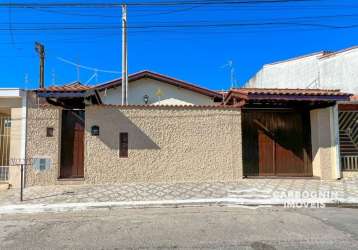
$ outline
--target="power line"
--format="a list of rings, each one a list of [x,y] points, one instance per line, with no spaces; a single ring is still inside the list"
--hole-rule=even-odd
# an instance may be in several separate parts
[[[334,29],[339,29],[352,28],[357,26],[358,24],[346,25],[334,25],[318,23],[294,22],[262,22],[250,23],[248,22],[244,23],[235,22],[231,23],[196,23],[172,24],[164,24],[142,25],[134,25],[128,26],[128,29],[133,29],[138,30],[143,29],[164,28],[168,29],[175,28],[204,28],[235,27],[275,26],[283,25],[286,26],[307,26],[327,28]],[[114,29],[117,30],[122,26],[118,25],[94,25],[92,26],[86,25],[84,26],[72,26],[62,27],[58,26],[48,27],[22,27],[20,28],[14,27],[10,30],[21,31],[48,31],[71,30],[110,30]],[[9,31],[9,28],[0,28],[0,31]]]
[[[8,7],[10,6],[16,8],[34,8],[32,7],[41,8],[56,8],[60,7],[62,8],[67,7],[96,8],[120,8],[124,3],[128,6],[164,6],[187,5],[203,5],[201,4],[210,5],[216,5],[239,4],[263,4],[286,3],[313,2],[317,1],[319,0],[236,0],[214,0],[210,1],[206,0],[199,0],[195,1],[156,1],[148,2],[120,2],[122,3],[114,2],[103,3],[101,2],[90,3],[78,2],[65,2],[39,3],[35,2],[29,3],[0,3],[0,7]]]
[[[314,22],[316,18],[318,22],[324,19],[348,18],[358,18],[358,13],[356,14],[329,15],[311,16],[300,16],[292,17],[280,18],[260,19],[262,20],[254,19],[256,20],[251,19],[231,20],[229,21],[236,22],[244,22],[261,21],[265,22],[284,21],[296,20],[305,21],[309,20]],[[99,25],[97,26],[106,25],[118,25],[118,23],[113,23],[103,22],[99,23],[91,22],[17,22],[13,22],[12,25],[87,25]],[[168,24],[177,25],[195,23],[207,23],[214,22],[211,20],[186,20],[188,21],[174,22],[170,21],[170,22],[164,21],[166,22],[159,22],[147,23],[149,22],[142,23],[138,23],[132,22],[134,28],[139,25],[146,26],[146,24],[149,26],[159,24],[157,25]]]

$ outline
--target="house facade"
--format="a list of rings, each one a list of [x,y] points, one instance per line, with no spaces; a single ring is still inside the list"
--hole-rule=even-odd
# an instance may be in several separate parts
[[[176,99],[176,103],[139,103],[144,101],[143,96],[154,94],[147,85],[139,90],[137,102],[124,106],[108,102],[117,100],[111,91],[117,87],[106,84],[93,87],[76,84],[40,89],[30,94],[28,101],[27,130],[27,158],[33,162],[26,170],[26,184],[30,186],[35,185],[127,183],[159,182],[164,183],[189,182],[236,182],[246,177],[258,176],[299,177],[315,177],[327,180],[333,180],[341,177],[340,166],[337,153],[338,142],[336,133],[338,124],[337,102],[349,100],[350,95],[337,91],[319,90],[311,91],[295,89],[291,90],[275,89],[233,89],[218,102],[221,95],[203,88],[177,80],[181,85],[175,85],[179,92],[184,90],[193,92],[190,96],[199,95],[210,100],[208,104],[195,103],[183,98],[177,93],[166,96],[167,99]],[[146,73],[136,80],[157,86],[149,81],[154,78]],[[173,82],[166,79],[155,79],[161,83],[173,87]],[[131,82],[129,89],[137,83]]]
[[[324,51],[289,59],[284,61],[276,62],[264,65],[246,84],[245,87],[262,88],[305,88],[312,89],[316,88],[327,89],[339,89],[357,95],[358,91],[358,86],[357,82],[358,76],[356,69],[358,65],[358,47],[352,47],[336,52],[330,52]],[[339,102],[337,107],[339,111],[339,125],[338,132],[340,146],[339,147],[340,162],[343,172],[343,176],[358,176],[358,170],[358,103],[354,96],[349,101]]]
[[[128,93],[128,105],[143,105],[147,104],[154,105],[210,105],[218,103],[222,100],[222,95],[217,92],[180,80],[161,74],[149,71],[141,71],[129,76],[128,80],[129,84]],[[102,101],[105,104],[120,105],[122,96],[121,91],[122,82],[120,78],[106,83],[96,86]]]
[[[27,100],[26,95],[26,91],[20,89],[10,88],[1,88],[0,91],[0,182],[15,187],[19,187],[20,183],[20,170],[19,166],[15,166],[12,162],[18,162],[25,158],[26,142],[26,106]]]
[[[201,87],[151,72],[130,75],[129,94],[129,105],[119,105],[121,95],[118,81],[103,84],[92,88],[78,84],[49,88],[36,91],[29,98],[28,117],[27,158],[35,162],[26,171],[26,185],[49,185],[67,183],[90,183],[94,184],[107,183],[156,182],[170,182],[236,181],[242,177],[241,152],[241,113],[240,108],[221,106],[222,94]],[[160,101],[152,100],[159,88],[162,93]],[[144,95],[149,95],[149,103],[144,103]],[[132,92],[131,88],[135,88],[137,97]],[[143,86],[144,82],[150,86]]]

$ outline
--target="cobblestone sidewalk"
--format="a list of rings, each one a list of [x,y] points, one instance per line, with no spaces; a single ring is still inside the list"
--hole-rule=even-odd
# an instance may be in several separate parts
[[[140,184],[94,185],[66,185],[35,187],[29,187],[24,189],[24,200],[21,204],[20,199],[19,189],[11,189],[6,191],[0,192],[0,206],[22,204],[46,204],[69,203],[108,202],[154,201],[213,199],[234,199],[251,201],[256,200],[269,202],[279,194],[286,194],[290,192],[297,192],[309,194],[316,193],[324,193],[335,197],[328,197],[341,202],[352,203],[358,203],[358,179],[334,181],[324,181],[308,179],[245,179],[235,183],[188,183],[166,184]]]

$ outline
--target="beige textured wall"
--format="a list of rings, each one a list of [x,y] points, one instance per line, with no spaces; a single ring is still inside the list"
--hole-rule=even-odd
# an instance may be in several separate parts
[[[36,171],[32,165],[27,166],[26,173],[26,186],[41,185],[48,185],[57,184],[57,179],[59,175],[60,149],[61,109],[54,107],[38,107],[34,106],[28,108],[27,135],[27,150],[26,154],[28,159],[37,158],[51,158],[51,167],[43,172]],[[46,127],[54,127],[54,137],[46,137]]]
[[[177,108],[159,107],[137,108],[125,107],[91,106],[86,108],[85,159],[85,183],[122,183],[145,182],[194,182],[217,181],[238,181],[242,176],[241,137],[241,121],[240,110],[232,110],[192,108]],[[129,132],[129,158],[119,158],[119,132]],[[100,137],[91,136],[90,129],[92,125],[100,126]]]
[[[11,120],[10,143],[10,154],[9,159],[17,159],[21,158],[21,146],[22,140],[21,142],[22,124],[22,99],[19,97],[8,97],[0,99],[0,109],[6,110],[10,111]],[[9,166],[9,178],[8,183],[13,187],[20,187],[20,172],[18,166]]]
[[[20,159],[22,158],[21,154],[22,132],[23,129],[22,124],[22,119],[26,119],[22,117],[22,108],[20,107],[14,107],[16,108],[11,108],[11,121],[10,144],[10,162],[12,158],[13,159]],[[21,171],[19,166],[10,166],[9,171],[9,183],[12,187],[16,188],[20,187],[20,175]]]
[[[338,179],[341,176],[337,176],[337,151],[336,130],[335,126],[333,122],[333,106],[328,108],[311,110],[310,114],[311,120],[311,128],[312,150],[312,156],[313,160],[312,164],[313,170],[313,175],[319,177],[324,180]]]
[[[11,130],[10,153],[10,158],[14,158],[18,159],[21,158],[21,142],[22,124],[22,118],[23,120],[22,114],[22,110],[21,106],[16,108],[12,108],[11,111]]]

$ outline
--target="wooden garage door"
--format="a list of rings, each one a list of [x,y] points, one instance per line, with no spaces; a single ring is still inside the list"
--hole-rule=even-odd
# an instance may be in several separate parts
[[[296,112],[284,111],[280,112],[268,111],[254,111],[243,111],[243,149],[244,171],[244,175],[275,176],[312,176],[312,172],[310,152],[310,127],[309,114],[305,112]]]

